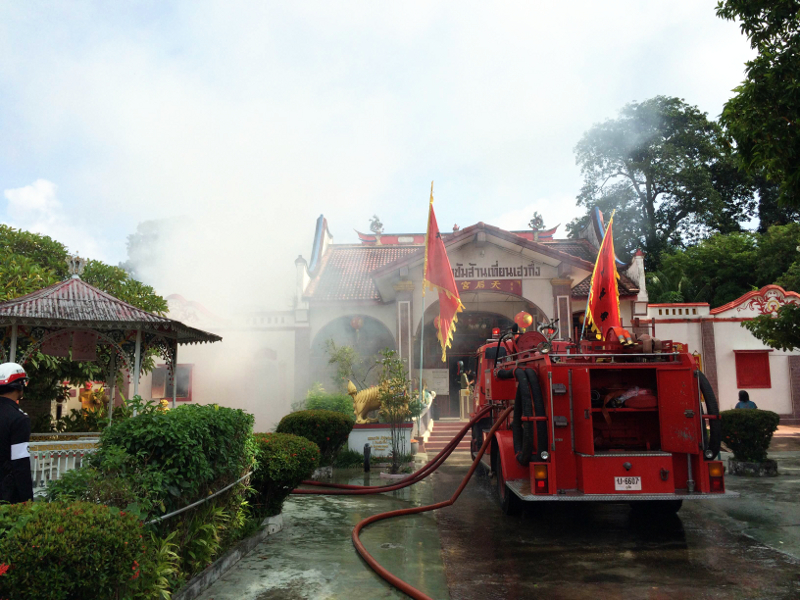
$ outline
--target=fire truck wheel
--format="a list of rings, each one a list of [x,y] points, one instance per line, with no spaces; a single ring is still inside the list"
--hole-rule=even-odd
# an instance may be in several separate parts
[[[470,445],[471,456],[473,461],[474,461],[484,441],[484,431],[482,428],[480,423],[473,425],[472,432],[472,437]]]
[[[504,515],[511,516],[517,515],[520,511],[522,502],[505,484],[505,480],[502,473],[502,460],[499,452],[496,453],[495,466],[497,492],[501,509]]]
[[[675,515],[682,507],[682,500],[659,500],[655,501],[639,501],[630,503],[633,512],[635,516],[641,516],[654,517]]]
[[[714,415],[719,416],[719,405],[710,382],[702,372],[699,372],[699,384],[707,409],[709,415]],[[720,419],[709,420],[709,425],[710,437],[708,447],[713,453],[712,460],[720,453],[722,433]]]

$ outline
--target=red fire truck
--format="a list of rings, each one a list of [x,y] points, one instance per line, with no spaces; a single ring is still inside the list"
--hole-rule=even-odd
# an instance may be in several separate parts
[[[514,404],[513,416],[496,431],[490,450],[481,460],[496,476],[501,508],[505,514],[517,513],[523,502],[554,501],[630,502],[634,510],[664,513],[677,513],[684,500],[710,499],[736,495],[725,491],[723,462],[717,460],[721,439],[718,403],[695,358],[669,341],[660,341],[645,333],[632,339],[576,343],[552,341],[556,325],[554,321],[522,334],[513,329],[486,342],[475,355],[474,410],[491,405],[491,415],[475,423],[471,433],[473,454],[481,447],[485,435],[503,410]]]

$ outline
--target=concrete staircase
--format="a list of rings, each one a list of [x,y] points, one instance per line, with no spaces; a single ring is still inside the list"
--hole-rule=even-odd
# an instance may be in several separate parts
[[[425,445],[425,451],[431,456],[439,453],[456,435],[465,425],[467,421],[440,421],[434,421],[433,429]],[[471,432],[467,432],[453,453],[469,453],[470,449]]]

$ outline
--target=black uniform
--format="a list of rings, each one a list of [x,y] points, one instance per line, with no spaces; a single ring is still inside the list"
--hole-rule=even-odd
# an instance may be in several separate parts
[[[0,396],[0,500],[11,503],[18,503],[33,499],[33,491],[29,447],[31,425],[29,416],[20,409],[17,403],[6,397]]]

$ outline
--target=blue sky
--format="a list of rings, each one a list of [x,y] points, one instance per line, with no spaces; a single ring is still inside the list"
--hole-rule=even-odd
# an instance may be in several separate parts
[[[524,228],[534,209],[544,214],[547,225],[564,224],[579,213],[573,203],[581,182],[572,151],[582,133],[594,123],[610,118],[626,103],[660,94],[679,96],[715,117],[739,81],[751,52],[737,25],[715,17],[715,0],[640,0],[548,2],[206,2],[1,2],[0,6],[0,221],[50,234],[83,254],[113,263],[126,259],[126,238],[141,221],[174,218],[179,225],[159,249],[163,258],[146,275],[162,294],[178,292],[222,310],[233,303],[284,307],[291,295],[293,257],[309,254],[315,218],[324,212],[337,242],[355,241],[354,227],[367,231],[369,217],[377,212],[389,232],[423,230],[430,180],[436,180],[436,210],[442,227],[483,221],[509,228]],[[222,294],[212,278],[197,278],[198,266],[210,273],[224,271],[240,288]]]

